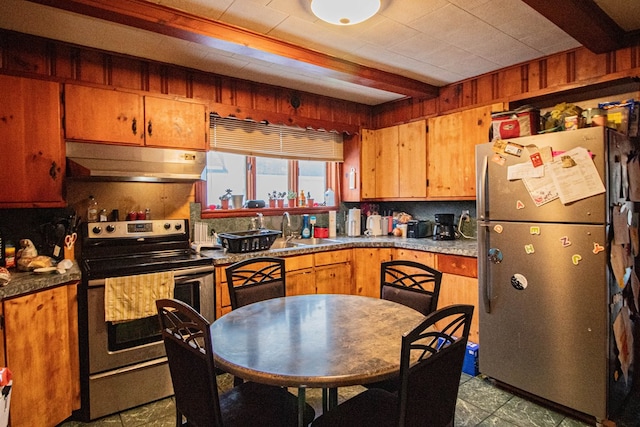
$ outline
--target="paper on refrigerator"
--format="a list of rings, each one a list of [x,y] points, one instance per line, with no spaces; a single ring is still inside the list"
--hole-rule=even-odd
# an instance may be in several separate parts
[[[558,193],[561,203],[566,204],[590,197],[605,192],[605,186],[588,151],[582,147],[577,147],[554,157],[554,161],[546,166],[546,171],[552,178]]]

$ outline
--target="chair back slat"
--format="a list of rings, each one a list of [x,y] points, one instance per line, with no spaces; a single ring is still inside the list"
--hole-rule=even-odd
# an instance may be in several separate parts
[[[286,290],[285,263],[284,258],[270,257],[258,257],[241,261],[233,264],[225,269],[230,298],[232,309],[234,309],[263,300],[285,296]]]
[[[405,260],[395,260],[381,263],[381,268],[380,281],[381,287],[380,298],[396,302],[412,308],[426,315],[435,311],[437,307],[442,277],[442,272],[422,264],[413,261]]]
[[[456,402],[473,312],[473,305],[453,305],[436,311],[430,315],[419,325],[403,336],[401,353],[399,403],[399,426],[417,426],[424,425],[424,420],[429,420],[428,425],[432,427],[453,426]]]

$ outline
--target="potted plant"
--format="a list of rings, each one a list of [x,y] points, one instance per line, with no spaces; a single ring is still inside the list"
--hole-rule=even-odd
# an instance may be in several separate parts
[[[277,196],[277,207],[279,208],[283,208],[284,206],[284,199],[286,195],[286,192],[279,192]]]
[[[270,193],[268,193],[269,205],[270,208],[275,208],[276,206],[277,193],[274,189],[274,191]]]
[[[228,209],[229,207],[229,202],[232,196],[232,190],[230,189],[226,189],[224,194],[219,197],[219,198],[221,202],[221,208],[224,209]]]
[[[288,204],[289,208],[295,207],[296,205],[297,198],[297,194],[295,191],[291,190],[289,190],[287,194]]]

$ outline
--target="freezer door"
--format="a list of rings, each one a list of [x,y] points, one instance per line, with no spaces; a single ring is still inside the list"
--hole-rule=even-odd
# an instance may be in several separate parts
[[[480,273],[480,336],[479,369],[481,373],[528,392],[573,409],[605,419],[607,404],[608,309],[607,260],[604,226],[500,222],[487,222],[480,225],[482,247],[479,251]]]
[[[519,156],[506,154],[501,155],[506,161],[503,165],[491,160],[494,154],[492,149],[493,143],[477,145],[476,156],[478,215],[480,219],[580,223],[602,223],[606,222],[607,201],[604,193],[564,205],[557,199],[537,207],[521,179],[509,181],[507,175],[508,167],[530,161],[526,150]],[[534,145],[539,148],[550,147],[556,153],[569,150],[576,147],[584,147],[592,153],[592,158],[604,185],[606,186],[605,129],[600,127],[561,132],[513,139],[509,141],[524,147]]]

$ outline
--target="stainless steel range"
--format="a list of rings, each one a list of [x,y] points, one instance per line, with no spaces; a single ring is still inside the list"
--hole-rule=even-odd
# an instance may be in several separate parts
[[[83,278],[79,294],[80,369],[81,373],[82,406],[79,417],[87,421],[172,395],[173,391],[157,318],[153,316],[122,322],[105,321],[105,279],[167,271],[174,271],[175,298],[182,300],[199,310],[211,322],[215,316],[214,266],[211,259],[192,252],[190,248],[188,219],[105,222],[84,224],[81,234],[82,252],[81,266]]]

